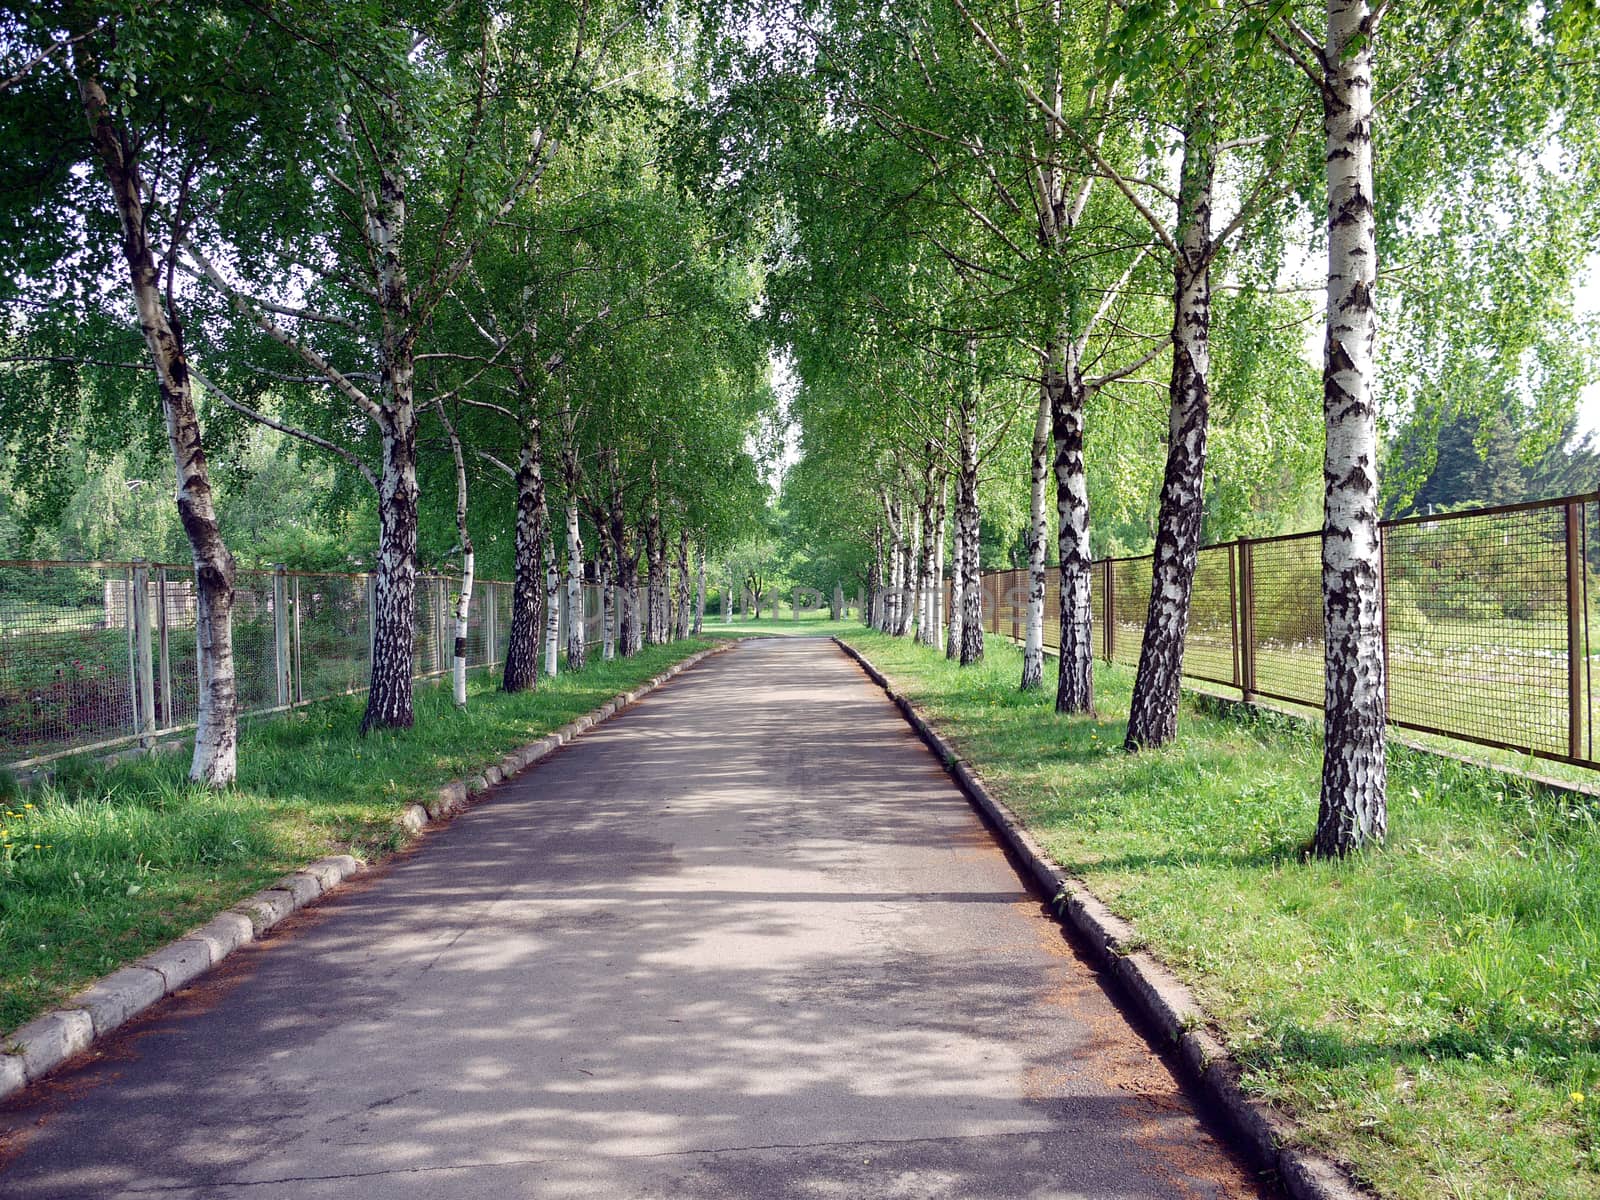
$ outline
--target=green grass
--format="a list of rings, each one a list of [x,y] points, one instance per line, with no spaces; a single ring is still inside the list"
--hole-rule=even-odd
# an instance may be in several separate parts
[[[349,852],[369,860],[397,848],[406,839],[396,820],[405,803],[422,799],[452,778],[473,775],[514,747],[536,739],[709,644],[703,639],[647,649],[634,658],[592,663],[580,674],[542,681],[537,692],[512,697],[496,691],[487,673],[473,673],[467,712],[455,710],[446,686],[418,684],[414,729],[356,736],[364,696],[335,699],[247,725],[242,735],[237,786],[215,794],[186,783],[187,754],[162,754],[109,768],[67,759],[51,784],[21,790],[0,786],[0,1034],[14,1029],[88,982],[183,933],[284,873],[328,853]]]
[[[1600,1196],[1600,812],[1594,800],[1547,791],[1492,771],[1401,748],[1390,755],[1391,830],[1387,847],[1336,864],[1303,859],[1315,819],[1320,758],[1317,729],[1297,720],[1186,699],[1178,745],[1130,757],[1121,748],[1133,672],[1104,666],[1096,677],[1101,718],[1057,718],[1047,693],[1019,694],[1020,651],[992,636],[985,663],[963,671],[931,651],[856,628],[847,636],[933,719],[1064,867],[1134,923],[1143,942],[1193,988],[1245,1069],[1247,1088],[1292,1112],[1308,1143],[1344,1161],[1383,1196],[1407,1198],[1533,1196],[1571,1198]]]

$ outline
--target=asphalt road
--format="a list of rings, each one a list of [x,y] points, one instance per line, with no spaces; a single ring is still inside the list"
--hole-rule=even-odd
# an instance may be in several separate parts
[[[147,1196],[271,1200],[455,1198],[785,1198],[1239,1197],[1260,1195],[1246,1168],[1206,1130],[1165,1064],[1130,1027],[893,706],[826,640],[758,641],[712,658],[522,776],[391,864],[298,916],[47,1083],[0,1108],[0,1195],[10,1199]]]

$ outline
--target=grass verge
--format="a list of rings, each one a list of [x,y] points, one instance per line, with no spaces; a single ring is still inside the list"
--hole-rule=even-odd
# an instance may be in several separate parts
[[[1495,772],[1399,747],[1390,758],[1391,831],[1387,847],[1336,864],[1302,859],[1316,816],[1320,763],[1318,730],[1270,713],[1252,717],[1186,697],[1177,745],[1131,756],[1121,750],[1133,672],[1098,667],[1099,718],[1064,718],[1052,713],[1053,691],[1019,694],[1020,651],[992,636],[984,663],[962,671],[936,652],[856,627],[847,635],[939,728],[1063,866],[1135,925],[1143,942],[1194,990],[1246,1072],[1246,1087],[1294,1115],[1308,1143],[1344,1162],[1381,1195],[1409,1200],[1522,1196],[1584,1198],[1600,1195],[1600,814],[1594,800],[1544,790]]]
[[[187,754],[169,753],[105,768],[80,759],[63,762],[54,782],[0,797],[0,1034],[11,1031],[97,977],[177,937],[290,870],[329,853],[347,852],[372,860],[407,840],[396,819],[404,804],[424,799],[452,778],[472,776],[513,748],[540,737],[713,643],[703,638],[648,648],[633,658],[591,663],[582,673],[541,681],[537,692],[506,696],[484,671],[472,674],[467,711],[454,709],[447,686],[417,685],[415,728],[357,736],[364,695],[325,701],[247,726],[242,734],[237,785],[219,794],[196,788],[185,780]]]

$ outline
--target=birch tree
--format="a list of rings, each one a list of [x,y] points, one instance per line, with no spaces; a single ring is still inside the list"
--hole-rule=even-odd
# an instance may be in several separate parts
[[[8,48],[20,62],[0,86],[0,126],[6,128],[4,244],[10,266],[2,293],[14,338],[0,408],[13,429],[35,420],[17,409],[32,405],[30,364],[50,364],[56,378],[45,410],[70,421],[69,403],[88,372],[151,372],[176,482],[174,501],[193,561],[196,606],[197,720],[189,778],[213,788],[235,779],[238,735],[231,617],[235,563],[223,537],[201,421],[203,399],[193,366],[193,341],[214,317],[177,269],[178,246],[189,231],[214,224],[218,212],[209,189],[234,155],[271,168],[281,167],[283,140],[293,117],[273,98],[261,103],[256,90],[270,94],[288,48],[279,30],[263,27],[247,6],[208,4],[204,20],[172,22],[146,5],[118,6],[84,2],[3,10]],[[130,438],[141,424],[137,410],[107,408],[98,416]]]
[[[1322,564],[1325,665],[1325,749],[1314,853],[1339,857],[1383,839],[1387,831],[1385,658],[1383,644],[1377,387],[1380,235],[1410,204],[1421,204],[1453,170],[1478,175],[1492,159],[1520,147],[1530,133],[1559,129],[1566,105],[1576,96],[1593,119],[1593,82],[1573,85],[1562,41],[1580,20],[1565,6],[1451,4],[1414,9],[1360,0],[1328,0],[1324,8],[1251,9],[1250,34],[1302,71],[1321,105],[1325,166],[1321,193],[1328,251],[1323,376],[1325,476]],[[1394,169],[1380,192],[1375,175],[1386,114],[1394,116]]]
[[[188,267],[229,300],[240,319],[288,362],[261,365],[299,368],[314,420],[338,438],[283,421],[279,426],[317,444],[336,443],[351,457],[371,455],[364,467],[379,494],[380,540],[375,560],[374,655],[363,729],[411,725],[417,529],[417,367],[438,351],[419,350],[434,314],[472,265],[490,232],[537,183],[563,130],[574,122],[598,87],[619,35],[633,24],[627,12],[579,12],[531,3],[494,14],[389,14],[381,29],[352,28],[344,12],[309,11],[299,35],[325,57],[322,80],[332,97],[305,148],[304,168],[266,198],[266,257],[237,255],[231,246],[182,240]],[[357,421],[369,427],[376,447],[350,441]]]

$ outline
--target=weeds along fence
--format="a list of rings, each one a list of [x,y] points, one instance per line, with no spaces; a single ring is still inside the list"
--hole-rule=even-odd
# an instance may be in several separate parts
[[[1398,727],[1598,768],[1594,732],[1600,716],[1592,674],[1591,605],[1600,592],[1599,494],[1383,522],[1383,634],[1390,721]],[[1237,690],[1248,701],[1257,697],[1322,709],[1324,676],[1320,532],[1210,545],[1199,552],[1184,663],[1186,678]],[[1137,666],[1153,575],[1151,555],[1098,561],[1093,580],[1096,651],[1108,662]],[[1026,629],[1027,572],[1009,571],[984,575],[984,614],[988,630],[1021,639]],[[1047,573],[1045,641],[1058,645],[1059,579]]]
[[[193,568],[144,562],[57,562],[0,560],[0,764],[25,769],[66,754],[113,749],[187,731],[195,722],[198,696]],[[370,675],[373,587],[370,575],[239,570],[235,584],[232,634],[240,715],[258,715],[365,689]],[[422,575],[416,584],[416,677],[444,676],[452,668],[456,579]],[[469,607],[467,658],[470,669],[503,663],[510,628],[511,584],[478,580]],[[585,638],[598,639],[599,587],[584,585]],[[561,639],[569,616],[562,588]]]

